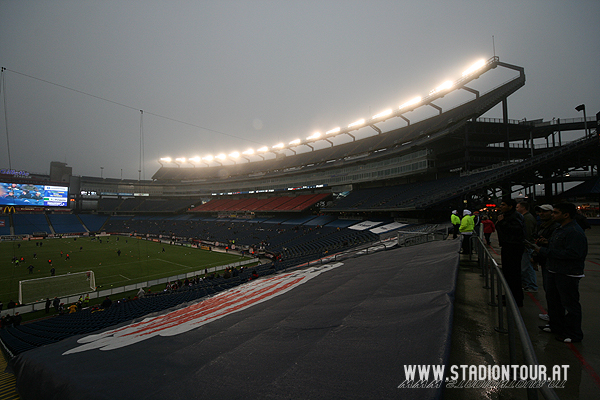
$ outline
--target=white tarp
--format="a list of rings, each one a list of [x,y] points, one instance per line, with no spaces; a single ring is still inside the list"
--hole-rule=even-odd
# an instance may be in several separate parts
[[[389,224],[381,226],[375,228],[370,230],[371,232],[375,234],[379,234],[390,231],[398,229],[408,225],[409,224],[397,223],[399,222],[394,222]]]
[[[381,224],[381,222],[367,221],[363,221],[359,223],[348,227],[348,229],[358,230],[360,231],[372,228],[380,224]]]

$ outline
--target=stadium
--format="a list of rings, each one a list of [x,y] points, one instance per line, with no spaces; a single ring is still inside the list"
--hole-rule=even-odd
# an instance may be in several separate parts
[[[448,237],[450,211],[463,208],[492,214],[503,197],[524,198],[538,205],[563,199],[577,200],[588,217],[597,216],[599,115],[583,118],[543,120],[511,120],[508,112],[510,96],[525,87],[525,69],[493,57],[474,64],[460,76],[428,91],[424,95],[373,116],[274,146],[206,157],[160,158],[160,166],[149,181],[74,175],[67,163],[53,162],[48,176],[7,169],[0,171],[3,212],[0,219],[4,266],[11,286],[3,290],[20,301],[9,310],[10,314],[44,313],[45,299],[57,296],[68,306],[87,294],[92,300],[117,299],[178,281],[186,282],[174,290],[157,290],[101,310],[86,306],[80,312],[36,319],[0,330],[0,341],[22,399],[43,398],[49,390],[61,399],[156,398],[193,398],[199,390],[205,398],[398,398],[405,364],[448,365],[457,360],[453,352],[458,274],[475,260],[457,253],[461,244]],[[401,398],[453,398],[442,385],[425,389],[401,391]],[[34,279],[14,263],[24,254],[39,253]],[[65,248],[74,264],[71,272],[59,267],[57,280],[47,274]],[[84,252],[98,252],[77,266],[74,260]],[[486,118],[488,111],[501,108],[503,118]],[[509,364],[529,364],[529,359],[518,360]],[[121,392],[116,398],[110,392],[117,386]],[[120,260],[128,255],[131,269]],[[494,317],[495,309],[483,312]],[[545,387],[543,396],[553,396]]]

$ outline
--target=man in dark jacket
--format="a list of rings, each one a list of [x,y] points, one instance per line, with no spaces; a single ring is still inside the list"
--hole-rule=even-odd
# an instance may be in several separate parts
[[[577,212],[575,204],[569,203],[559,203],[554,206],[553,215],[554,220],[560,224],[554,231],[548,243],[548,247],[535,247],[535,251],[547,258],[548,280],[547,285],[546,298],[548,305],[549,325],[540,327],[543,331],[557,334],[556,339],[565,343],[580,342],[583,338],[583,333],[581,328],[582,314],[581,305],[579,301],[579,281],[584,275],[584,265],[588,249],[587,239],[584,232],[574,219]]]
[[[547,243],[555,229],[560,225],[556,222],[552,216],[553,206],[549,204],[545,204],[536,207],[536,211],[541,221],[537,234],[534,236],[535,242],[538,246],[547,247]],[[547,292],[548,273],[547,268],[547,258],[538,253],[534,253],[534,260],[539,266],[541,270],[544,292]],[[547,321],[549,320],[548,314],[539,314],[540,319]]]
[[[522,307],[524,298],[521,283],[521,261],[524,250],[524,242],[525,234],[523,217],[520,213],[516,212],[516,200],[509,198],[505,198],[501,203],[499,209],[501,213],[496,224],[496,229],[501,250],[501,255],[502,271],[518,307]]]

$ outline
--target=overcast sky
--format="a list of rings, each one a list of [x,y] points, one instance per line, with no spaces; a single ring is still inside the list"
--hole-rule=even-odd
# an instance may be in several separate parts
[[[445,80],[459,78],[462,71],[481,58],[491,58],[495,51],[502,61],[524,67],[527,80],[525,86],[509,98],[509,118],[545,119],[581,117],[574,107],[585,102],[588,117],[600,111],[600,0],[440,1],[285,1],[234,0],[194,1],[60,1],[0,0],[0,67],[4,67],[0,119],[0,168],[8,168],[7,131],[12,168],[47,174],[51,160],[69,163],[75,175],[100,176],[118,178],[137,179],[140,160],[140,136],[143,131],[143,177],[150,178],[159,167],[159,157],[189,157],[238,151],[289,141],[353,122],[422,95]],[[499,106],[486,116],[501,117]]]

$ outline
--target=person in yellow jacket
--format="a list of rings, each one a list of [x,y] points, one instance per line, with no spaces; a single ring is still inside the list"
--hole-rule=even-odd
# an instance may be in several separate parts
[[[460,218],[457,214],[457,210],[453,210],[451,216],[451,223],[453,226],[453,239],[456,239],[458,235],[459,229],[461,223],[461,219]]]
[[[465,209],[463,212],[463,217],[459,228],[462,238],[462,250],[463,254],[471,254],[471,237],[473,233],[474,229],[474,220],[469,210]]]

